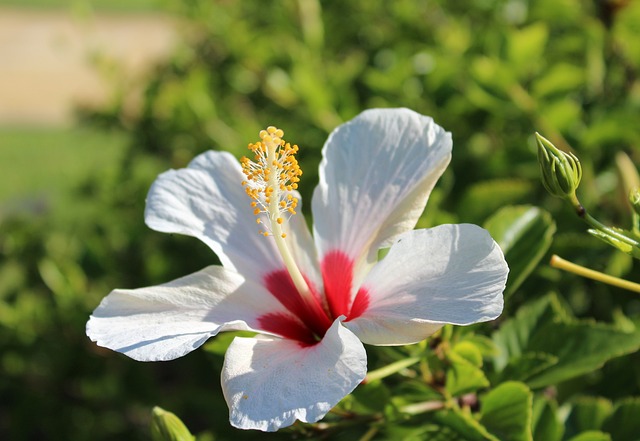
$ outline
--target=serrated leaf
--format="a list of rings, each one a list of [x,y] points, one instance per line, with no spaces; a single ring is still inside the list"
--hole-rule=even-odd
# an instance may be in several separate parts
[[[573,323],[547,323],[532,337],[526,351],[539,352],[544,352],[558,357],[558,362],[543,371],[536,374],[527,380],[527,384],[534,388],[555,384],[599,368],[608,360],[636,351],[640,348],[640,330],[632,333],[622,331],[610,325],[582,321]]]
[[[611,414],[613,407],[612,403],[608,399],[597,397],[579,397],[572,403],[570,412],[566,421],[567,430],[571,433],[577,434],[586,431],[600,430],[605,419]]]
[[[633,397],[622,401],[616,404],[612,414],[607,418],[603,425],[603,430],[610,433],[612,441],[636,441],[640,440],[640,397]]]
[[[479,349],[472,343],[468,341],[460,341],[452,347],[451,351],[465,359],[473,365],[479,368],[482,367],[482,355]]]
[[[501,373],[511,361],[515,373],[526,377],[526,383],[533,388],[538,388],[564,381],[597,369],[610,359],[636,351],[640,348],[640,330],[626,332],[614,326],[587,321],[573,321],[555,295],[549,295],[521,307],[514,318],[507,320],[499,330],[494,333],[493,338],[501,352],[494,360],[495,369]],[[531,364],[532,372],[526,372],[527,362],[526,357],[521,361],[515,361],[527,354],[545,354],[557,358],[557,363],[547,365],[543,371]],[[536,355],[526,355],[535,359]]]
[[[589,432],[584,432],[568,440],[569,441],[612,441],[612,440],[609,434],[598,431],[587,431]]]
[[[489,392],[481,400],[482,415],[479,422],[502,441],[533,441],[531,428],[532,416],[532,405],[533,395],[525,384],[517,382],[505,382]]]
[[[555,223],[548,212],[532,206],[509,206],[501,209],[488,219],[484,225],[502,249],[509,266],[510,271],[505,296],[506,298],[515,291],[538,264],[549,248],[556,229]]]
[[[567,321],[571,319],[570,314],[553,292],[540,298],[521,306],[514,317],[504,322],[498,331],[493,333],[492,338],[499,350],[499,354],[493,359],[497,371],[503,370],[511,359],[517,358],[527,351],[529,340],[547,323],[553,321]]]
[[[507,365],[500,375],[501,380],[523,381],[527,380],[537,373],[543,371],[558,362],[558,357],[545,353],[533,353],[527,353],[515,358],[510,359]]]
[[[466,441],[502,441],[492,434],[481,424],[469,414],[459,410],[459,408],[454,410],[445,410],[438,412],[434,415],[434,420],[441,425],[449,429]]]
[[[461,341],[469,342],[473,344],[480,352],[483,357],[489,357],[497,355],[498,349],[496,345],[490,338],[483,335],[479,335],[471,333],[464,335]]]
[[[558,413],[557,404],[553,401],[541,396],[534,398],[532,418],[532,423],[533,437],[534,441],[561,441],[564,431],[564,427],[559,420]]]
[[[533,189],[531,182],[517,179],[495,179],[497,180],[484,181],[471,186],[462,198],[459,207],[459,212],[464,220],[470,222],[481,223],[490,215],[506,205],[522,202],[532,193]]]
[[[451,367],[447,370],[446,379],[446,389],[452,396],[456,396],[475,391],[482,388],[488,387],[490,383],[481,369],[466,359],[452,351],[449,355],[449,359],[451,363]]]

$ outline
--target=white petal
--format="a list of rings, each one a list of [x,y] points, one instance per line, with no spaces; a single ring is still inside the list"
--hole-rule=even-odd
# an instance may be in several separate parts
[[[250,206],[251,200],[246,194],[241,184],[244,179],[239,163],[230,153],[210,151],[195,158],[186,169],[167,171],[158,177],[149,191],[145,213],[145,220],[148,226],[158,231],[190,235],[198,238],[207,244],[218,256],[225,267],[235,270],[248,277],[258,280],[265,274],[284,267],[272,237],[264,237],[258,233],[260,228]],[[290,243],[292,247],[302,244],[308,248],[294,251],[303,256],[315,253],[304,236],[309,236],[308,229],[301,214],[289,227]],[[301,269],[310,273],[313,267]],[[299,234],[303,239],[297,240]]]
[[[373,109],[364,112],[351,121],[338,127],[330,136],[323,149],[323,159],[320,165],[320,182],[314,193],[312,205],[316,243],[321,257],[336,249],[343,251],[358,264],[363,257],[373,258],[380,247],[388,246],[398,234],[413,229],[426,204],[430,192],[450,160],[452,147],[451,134],[445,131],[430,118],[406,109]]]
[[[282,306],[262,287],[246,280],[238,274],[218,266],[210,266],[198,272],[162,285],[130,290],[116,289],[104,298],[88,321],[86,329],[87,335],[99,345],[122,353],[138,361],[153,361],[174,359],[184,355],[200,346],[210,337],[224,330],[260,330],[259,319],[265,312],[284,313]]]
[[[499,316],[503,308],[503,291],[507,280],[508,268],[502,252],[486,230],[471,224],[437,226],[431,229],[410,231],[401,236],[383,260],[376,264],[366,278],[361,289],[366,293],[362,315],[344,324],[350,329],[365,343],[381,345],[394,345],[415,343],[427,337],[445,323],[463,325],[492,320]],[[362,300],[357,298],[356,305]]]
[[[266,431],[274,431],[294,423],[296,419],[305,422],[314,422],[320,419],[345,396],[351,392],[363,379],[366,374],[366,354],[364,348],[355,335],[341,325],[340,319],[336,320],[320,342],[312,346],[304,347],[292,340],[235,338],[226,354],[222,374],[222,383],[224,394],[230,409],[230,421],[233,426],[244,429],[256,429]]]

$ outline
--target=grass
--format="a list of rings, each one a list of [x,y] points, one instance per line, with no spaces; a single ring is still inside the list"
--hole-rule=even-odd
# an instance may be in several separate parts
[[[112,134],[85,128],[59,129],[48,129],[0,128],[0,211],[35,210],[42,206],[50,208],[54,213],[73,205],[73,192],[81,182],[93,174],[116,172],[117,162],[125,147],[126,137],[121,134]]]

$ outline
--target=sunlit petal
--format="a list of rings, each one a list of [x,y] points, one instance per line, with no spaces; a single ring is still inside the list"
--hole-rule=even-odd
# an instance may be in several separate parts
[[[360,383],[366,374],[366,354],[363,346],[356,336],[341,325],[340,320],[336,320],[319,343],[305,347],[294,341],[281,339],[236,338],[227,350],[222,375],[223,390],[230,409],[230,422],[237,428],[274,431],[292,424],[297,420],[308,422],[318,421],[334,406]]]
[[[321,259],[329,253],[338,250],[347,254],[359,268],[362,258],[368,258],[370,264],[375,256],[378,248],[388,246],[398,234],[413,229],[426,204],[430,192],[450,160],[452,144],[450,133],[446,132],[430,118],[416,113],[408,109],[373,109],[365,111],[349,122],[338,127],[330,136],[323,149],[323,159],[320,166],[320,182],[314,193],[312,203],[315,237]]]
[[[248,278],[259,280],[265,274],[283,267],[280,256],[271,237],[264,237],[258,233],[261,228],[252,212],[250,201],[241,184],[244,178],[238,161],[230,154],[225,152],[209,151],[198,156],[184,169],[167,171],[158,177],[149,191],[145,213],[145,222],[152,228],[158,231],[183,234],[197,237],[208,245],[218,256],[225,267],[236,270]],[[306,256],[300,262],[315,260],[314,255],[307,227],[301,214],[288,228],[291,247],[303,246],[307,248],[294,250],[301,256]],[[303,268],[311,274],[314,267]]]
[[[429,229],[411,231],[400,236],[385,258],[377,264],[367,276],[356,298],[354,307],[361,310],[360,316],[344,324],[364,342],[379,345],[395,345],[415,343],[425,338],[446,323],[464,325],[491,320],[499,316],[503,307],[503,291],[507,280],[508,268],[502,252],[485,229],[470,224],[444,225]]]
[[[246,280],[239,274],[218,266],[210,266],[198,272],[162,285],[129,290],[117,289],[104,298],[87,323],[87,335],[99,345],[122,353],[137,360],[144,361],[171,360],[184,355],[202,345],[207,339],[223,330],[251,330],[260,329],[259,319],[267,312],[275,314],[286,312],[283,308],[263,287]]]

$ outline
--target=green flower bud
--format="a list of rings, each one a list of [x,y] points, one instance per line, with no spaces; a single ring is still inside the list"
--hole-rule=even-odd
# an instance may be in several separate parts
[[[538,147],[538,158],[542,173],[542,181],[547,191],[554,196],[567,199],[572,199],[579,184],[582,176],[582,170],[581,165],[577,157],[571,153],[567,153],[560,150],[540,134],[536,133],[536,139]]]
[[[181,420],[174,414],[156,406],[152,410],[151,433],[153,441],[194,441],[195,437],[190,432]]]

